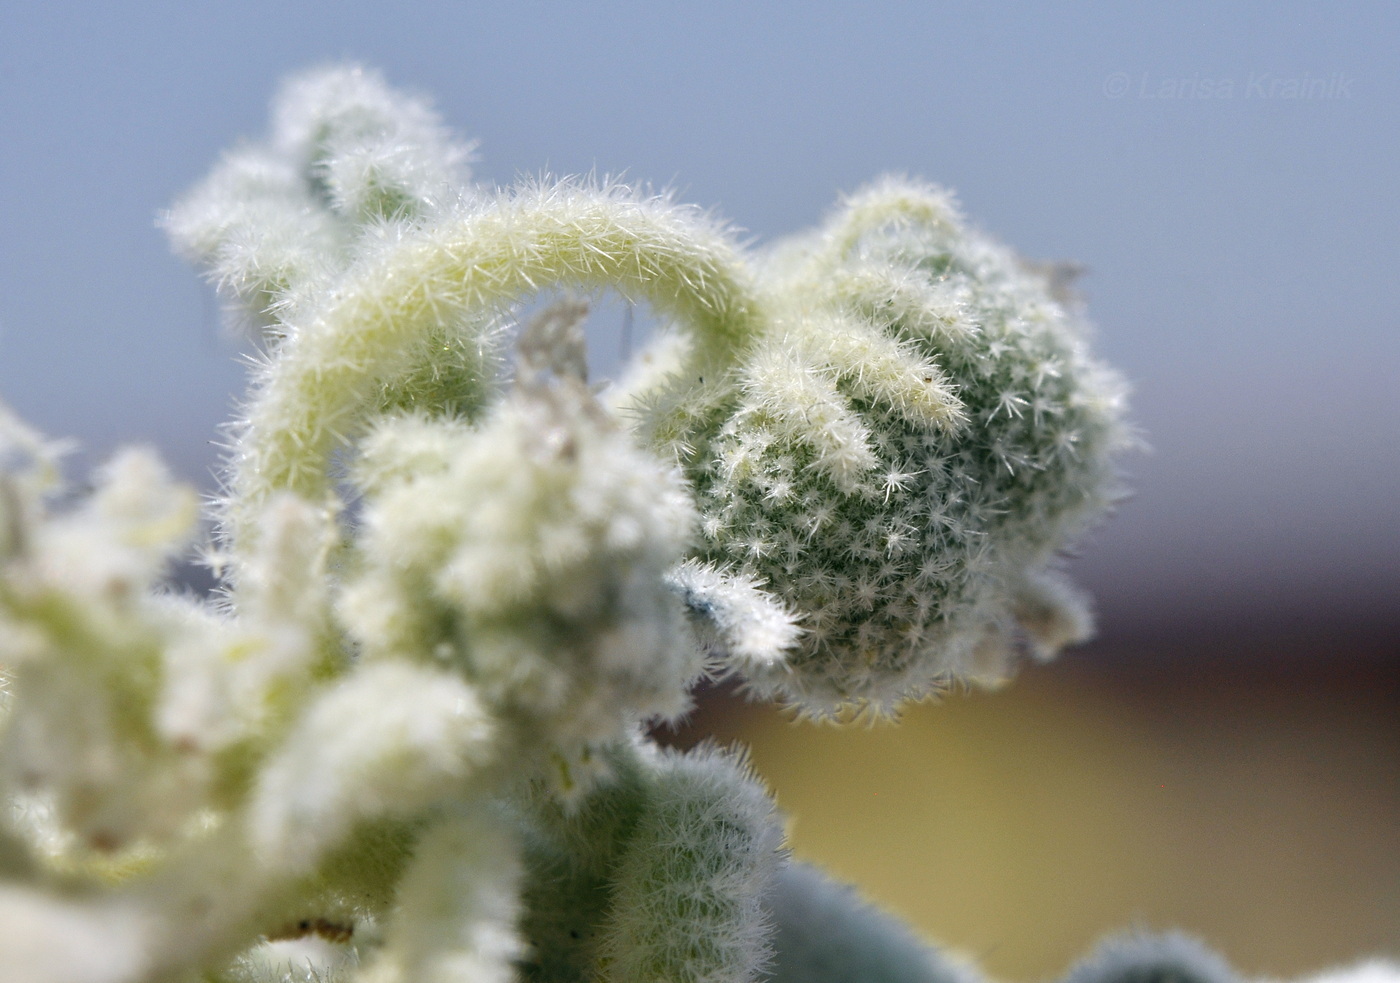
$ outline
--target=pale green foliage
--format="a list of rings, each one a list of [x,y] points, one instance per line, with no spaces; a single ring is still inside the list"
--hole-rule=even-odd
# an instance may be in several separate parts
[[[719,983],[750,978],[768,962],[769,923],[761,906],[777,867],[780,835],[770,816],[771,805],[762,791],[719,755],[703,749],[688,755],[662,755],[655,765],[639,819],[613,869],[616,886],[602,930],[597,963],[601,981],[669,980]]]
[[[775,925],[775,944],[781,955],[770,976],[771,983],[807,983],[814,980],[860,980],[864,983],[980,983],[982,977],[971,964],[929,946],[905,926],[861,900],[852,888],[832,881],[808,864],[793,862],[779,872],[770,904]]]
[[[706,981],[754,979],[768,952],[768,920],[761,907],[778,864],[778,834],[770,803],[742,763],[706,746],[684,755],[658,750],[640,741],[615,744],[605,752],[607,775],[575,809],[521,802],[527,864],[525,929],[534,949],[520,968],[530,983],[563,983],[582,979]]]
[[[1055,558],[1117,495],[1110,455],[1124,442],[1120,384],[1086,353],[1083,328],[1044,278],[967,226],[942,191],[891,178],[845,201],[822,228],[754,256],[698,211],[616,185],[537,181],[501,191],[468,184],[467,153],[425,104],[357,68],[328,68],[293,79],[278,98],[271,135],[234,151],[164,218],[177,247],[208,272],[238,324],[256,326],[261,355],[229,449],[226,494],[213,510],[222,590],[213,601],[162,593],[161,570],[195,536],[194,500],[143,450],[119,454],[79,504],[58,508],[57,450],[7,414],[0,418],[0,660],[13,678],[0,779],[14,816],[0,837],[0,979],[39,983],[323,981],[337,983],[757,983],[760,978],[962,983],[976,977],[806,868],[784,868],[773,805],[740,757],[706,746],[685,754],[656,748],[645,727],[683,715],[696,680],[725,673],[816,714],[851,705],[886,710],[954,680],[1003,678],[1019,647],[1042,659],[1090,632],[1087,604],[1055,571]],[[600,397],[584,378],[581,301],[556,302],[521,330],[513,361],[504,348],[514,303],[555,288],[613,289],[648,302],[670,325],[612,392]]]
[[[79,837],[112,849],[140,836],[163,838],[181,824],[202,799],[205,777],[166,740],[160,729],[161,693],[150,683],[159,677],[165,651],[177,643],[184,627],[172,604],[150,595],[149,588],[165,562],[192,534],[196,503],[189,490],[172,484],[160,463],[147,450],[125,450],[100,473],[95,491],[80,508],[64,515],[49,515],[44,498],[52,452],[14,420],[0,420],[0,443],[8,454],[24,454],[13,473],[0,477],[8,546],[0,571],[0,641],[17,687],[34,696],[16,701],[4,737],[3,775],[10,788],[46,791],[55,822]]]
[[[413,861],[400,883],[397,907],[387,933],[389,943],[377,951],[359,979],[367,983],[410,983],[421,979],[447,983],[509,983],[514,977],[513,964],[525,951],[516,927],[519,918],[521,866],[514,832],[499,818],[480,810],[445,818],[418,842]]]
[[[375,73],[356,68],[342,71],[314,71],[288,80],[274,108],[272,132],[265,143],[242,146],[226,155],[210,176],[164,218],[176,247],[203,265],[228,300],[235,323],[248,322],[277,331],[303,299],[309,301],[378,240],[400,234],[403,226],[450,201],[465,188],[469,148],[455,141],[426,102],[390,91]],[[452,359],[441,358],[438,363],[445,369]]]
[[[1397,983],[1400,979],[1400,962],[1392,959],[1371,958],[1346,967],[1339,967],[1313,976],[1305,983]]]
[[[777,245],[764,260],[774,326],[738,371],[689,398],[650,397],[668,411],[650,432],[666,441],[693,480],[702,517],[702,557],[765,588],[797,610],[804,634],[785,664],[754,666],[747,674],[755,691],[796,701],[811,713],[826,713],[857,700],[882,711],[956,678],[997,681],[1007,675],[1019,635],[1040,658],[1089,634],[1085,602],[1052,571],[1054,558],[1116,495],[1109,455],[1123,443],[1120,384],[1085,353],[1081,326],[1050,296],[1048,285],[1006,251],[967,229],[946,196],[925,184],[889,179],[846,201],[821,230]]]
[[[1068,972],[1060,983],[1240,983],[1239,977],[1220,957],[1192,938],[1180,934],[1154,935],[1135,933],[1107,939]]]

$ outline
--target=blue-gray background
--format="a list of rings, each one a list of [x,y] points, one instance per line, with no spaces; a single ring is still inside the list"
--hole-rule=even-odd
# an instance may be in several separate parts
[[[839,194],[887,170],[918,174],[956,188],[975,222],[1032,257],[1079,260],[1101,352],[1133,380],[1135,417],[1154,448],[1129,462],[1137,495],[1087,546],[1075,567],[1099,597],[1107,636],[1164,640],[1185,657],[1212,631],[1325,654],[1349,646],[1393,653],[1400,579],[1399,435],[1400,204],[1395,185],[1400,146],[1400,8],[1390,4],[1048,5],[751,3],[669,4],[463,3],[9,3],[0,12],[0,395],[49,434],[77,436],[94,459],[125,441],[154,442],[182,475],[209,488],[217,428],[240,388],[241,372],[206,288],[169,253],[152,217],[237,138],[261,134],[268,100],[281,76],[317,62],[350,57],[381,68],[392,83],[432,94],[449,123],[480,142],[478,177],[505,184],[521,173],[622,173],[718,211],[762,241],[815,222]]]

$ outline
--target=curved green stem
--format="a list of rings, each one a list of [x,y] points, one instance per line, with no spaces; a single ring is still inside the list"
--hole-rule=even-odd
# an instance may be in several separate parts
[[[961,225],[961,218],[951,195],[939,188],[928,183],[891,176],[887,176],[846,199],[841,210],[826,223],[824,229],[826,241],[820,257],[827,261],[838,261],[846,256],[866,233],[892,222],[919,225],[956,232]]]
[[[697,363],[709,371],[723,371],[761,327],[760,306],[745,263],[725,236],[690,210],[657,200],[641,200],[615,192],[552,186],[493,200],[456,219],[439,224],[407,238],[349,275],[328,306],[288,338],[269,367],[251,407],[231,465],[231,499],[224,531],[239,548],[247,548],[247,525],[272,492],[287,488],[315,501],[328,492],[327,461],[336,447],[356,430],[379,388],[413,368],[414,344],[438,328],[547,286],[608,287],[647,299],[663,316],[671,316],[695,333]]]

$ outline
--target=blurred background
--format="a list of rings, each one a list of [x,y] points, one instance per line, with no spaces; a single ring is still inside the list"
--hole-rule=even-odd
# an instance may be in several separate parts
[[[259,136],[278,79],[310,64],[349,57],[382,69],[392,83],[431,94],[447,120],[480,143],[477,177],[504,184],[523,174],[610,174],[667,188],[736,222],[758,244],[816,222],[837,196],[886,171],[914,173],[956,188],[972,221],[1035,259],[1078,261],[1100,353],[1134,382],[1134,415],[1152,448],[1127,462],[1136,496],[1083,547],[1072,568],[1099,600],[1100,639],[994,694],[959,695],[911,710],[901,725],[837,730],[796,724],[720,693],[708,695],[680,742],[704,732],[746,742],[791,819],[791,845],[1009,981],[1052,977],[1110,929],[1179,927],[1201,935],[1249,975],[1289,977],[1375,951],[1400,957],[1400,393],[1400,194],[1400,8],[1390,3],[1101,5],[734,3],[363,3],[18,3],[0,10],[0,377],[2,397],[41,430],[81,441],[75,475],[123,442],[153,442],[184,478],[211,489],[218,431],[243,383],[237,344],[221,335],[213,295],[168,252],[153,217],[240,136]],[[594,354],[604,367],[619,357],[618,327],[600,316]]]

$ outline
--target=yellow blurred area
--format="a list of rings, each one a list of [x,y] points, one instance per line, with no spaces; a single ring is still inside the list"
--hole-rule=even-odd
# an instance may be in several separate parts
[[[999,693],[958,693],[908,710],[899,724],[827,726],[790,721],[773,708],[744,704],[721,692],[705,698],[680,743],[708,734],[749,744],[755,769],[771,786],[788,818],[790,848],[909,920],[927,936],[972,956],[993,976],[1019,982],[1057,977],[1103,935],[1128,928],[1179,929],[1199,936],[1247,976],[1294,977],[1372,954],[1400,955],[1400,682],[1394,664],[1322,672],[1299,667],[1178,663],[1151,669],[1118,658],[1108,670],[1071,656],[1058,665],[1032,668]]]

